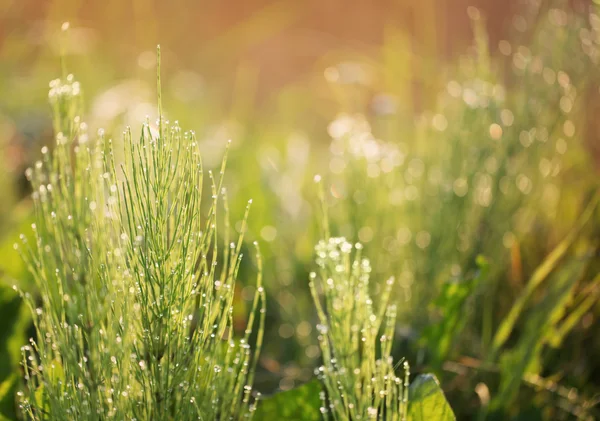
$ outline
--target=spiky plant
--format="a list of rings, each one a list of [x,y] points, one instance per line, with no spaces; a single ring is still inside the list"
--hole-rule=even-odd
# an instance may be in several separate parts
[[[359,243],[352,245],[344,237],[330,238],[326,227],[325,239],[320,241],[315,248],[318,273],[310,272],[310,288],[319,318],[318,333],[323,362],[317,373],[324,384],[326,393],[322,395],[323,404],[321,410],[325,419],[344,420],[382,420],[395,421],[406,420],[407,412],[409,367],[407,361],[403,362],[404,377],[399,377],[391,355],[396,315],[396,305],[387,305],[394,279],[390,278],[383,287],[370,284],[371,265],[368,259],[362,256],[363,246]],[[374,292],[381,297],[377,307],[370,296]]]
[[[20,394],[20,405],[26,417],[33,420],[67,419],[88,420],[232,420],[252,418],[254,404],[251,394],[254,368],[262,340],[265,301],[261,281],[260,258],[257,247],[258,266],[257,287],[244,338],[235,341],[232,316],[234,286],[242,257],[241,250],[248,209],[237,242],[230,242],[226,196],[222,186],[225,158],[218,179],[209,171],[212,200],[203,208],[202,191],[204,172],[195,136],[163,118],[160,102],[160,75],[158,71],[159,113],[156,129],[145,123],[136,139],[129,128],[123,133],[125,162],[117,163],[112,143],[101,131],[96,142],[89,140],[86,124],[81,121],[80,87],[71,74],[50,83],[50,100],[54,113],[56,144],[52,152],[44,146],[43,157],[27,174],[32,183],[35,212],[35,244],[19,247],[34,277],[40,298],[23,293],[33,313],[36,336],[23,350],[26,389]],[[255,324],[259,325],[254,351],[248,344]],[[222,206],[225,210],[224,221],[216,216]],[[216,229],[224,222],[224,232]]]

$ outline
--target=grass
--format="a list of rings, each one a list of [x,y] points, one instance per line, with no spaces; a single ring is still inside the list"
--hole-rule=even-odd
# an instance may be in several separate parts
[[[576,13],[558,3],[528,3],[520,13],[512,38],[490,46],[482,15],[470,8],[475,37],[472,48],[455,64],[427,74],[442,88],[427,112],[410,108],[406,87],[391,78],[393,63],[345,62],[328,66],[325,80],[340,99],[339,110],[330,107],[331,121],[296,121],[296,111],[310,99],[297,92],[281,93],[276,112],[264,121],[243,121],[244,130],[225,124],[220,129],[239,133],[230,146],[219,134],[184,132],[159,103],[158,121],[143,124],[138,134],[128,128],[95,136],[81,120],[84,114],[79,85],[65,74],[50,87],[56,137],[30,171],[35,213],[33,237],[27,229],[19,246],[33,274],[33,286],[16,270],[12,272],[34,319],[34,342],[23,349],[28,380],[19,402],[32,419],[50,419],[49,409],[63,418],[94,419],[133,414],[139,419],[238,419],[252,416],[255,406],[264,419],[307,413],[329,419],[415,419],[424,407],[445,408],[443,395],[431,405],[424,396],[439,396],[437,381],[418,374],[435,372],[459,419],[593,419],[597,417],[596,344],[598,288],[598,186],[595,167],[586,148],[589,95],[597,88],[598,20],[595,8]],[[18,298],[2,289],[3,308],[17,308]],[[257,405],[251,389],[268,393],[285,391]],[[253,240],[260,240],[262,252],[253,261],[239,256],[252,253]],[[320,230],[314,222],[320,201],[327,212]],[[364,101],[371,89],[384,92],[368,109]],[[388,86],[369,86],[381,71]],[[178,109],[185,121],[195,112],[188,106]],[[320,190],[313,185],[314,173],[323,174]],[[387,45],[384,61],[399,59]],[[0,398],[19,381],[2,384]],[[199,150],[207,163],[216,173],[203,170]],[[248,221],[248,197],[254,198],[252,215]],[[316,366],[320,382],[309,381]],[[444,419],[445,409],[428,419]],[[224,179],[224,153],[230,166]],[[412,376],[401,365],[410,361]]]
[[[316,372],[322,377],[327,393],[327,400],[321,408],[322,413],[331,413],[334,420],[370,419],[398,421],[407,419],[409,375],[408,362],[403,363],[404,376],[400,377],[396,375],[391,349],[393,343],[396,309],[395,305],[387,305],[394,279],[388,280],[383,288],[381,300],[376,306],[370,295],[370,279],[371,268],[369,260],[361,256],[362,244],[353,245],[344,238],[336,237],[321,240],[315,248],[319,270],[320,286],[324,296],[324,304],[320,302],[316,273],[310,273],[310,285],[320,323],[317,327],[321,352],[324,364]]]
[[[31,420],[56,419],[250,419],[255,408],[251,394],[254,371],[261,344],[264,319],[264,295],[259,267],[256,291],[249,321],[241,339],[235,339],[231,307],[240,263],[244,225],[236,242],[230,242],[226,194],[222,184],[225,159],[218,178],[208,172],[212,196],[206,209],[202,208],[203,167],[193,132],[183,132],[177,123],[171,124],[162,117],[159,95],[159,116],[156,129],[146,122],[136,140],[128,128],[124,133],[125,159],[118,172],[112,141],[99,132],[97,141],[91,140],[80,117],[80,87],[71,74],[50,83],[50,98],[55,114],[56,146],[51,153],[46,146],[42,151],[44,157],[27,174],[32,183],[35,214],[33,245],[23,237],[22,253],[27,262],[42,302],[38,303],[28,292],[22,294],[32,313],[37,338],[22,348],[26,390],[19,393],[21,411]],[[257,325],[258,332],[251,349],[251,333]],[[225,215],[218,214],[222,197]],[[222,238],[217,234],[219,225],[223,227]]]

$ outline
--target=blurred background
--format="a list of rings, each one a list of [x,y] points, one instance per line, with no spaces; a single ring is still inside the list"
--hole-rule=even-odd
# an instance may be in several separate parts
[[[50,110],[47,103],[48,83],[66,69],[81,82],[91,134],[101,127],[118,140],[124,126],[139,127],[146,117],[156,118],[156,44],[162,45],[162,99],[168,117],[197,132],[206,166],[218,167],[228,139],[233,140],[226,176],[234,222],[242,216],[247,199],[254,199],[248,240],[259,240],[265,255],[265,279],[268,296],[267,333],[255,383],[264,395],[293,388],[309,380],[319,362],[314,311],[307,284],[322,219],[313,175],[322,174],[334,233],[365,243],[376,283],[394,275],[400,314],[395,355],[408,357],[415,371],[434,370],[440,378],[459,419],[594,419],[600,390],[598,315],[598,239],[600,220],[595,206],[600,158],[598,76],[600,18],[592,1],[495,0],[275,1],[254,0],[221,2],[124,0],[0,0],[0,316],[0,382],[18,367],[18,347],[27,337],[28,319],[10,285],[27,288],[29,277],[12,245],[31,223],[31,206],[24,171],[40,157],[40,147],[54,143]],[[241,275],[235,318],[243,330],[253,292],[254,263],[248,258]],[[522,299],[509,339],[497,340],[497,332],[507,326],[506,317]],[[553,269],[539,283],[535,275],[543,264]],[[550,261],[557,246],[570,250]],[[571,242],[562,240],[575,231]]]

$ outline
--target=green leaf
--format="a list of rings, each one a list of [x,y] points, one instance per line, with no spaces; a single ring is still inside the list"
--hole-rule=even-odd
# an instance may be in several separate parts
[[[418,376],[411,384],[409,388],[409,411],[408,421],[455,421],[456,418],[442,390],[436,377],[431,374],[423,374]]]
[[[321,391],[321,383],[316,379],[313,380],[299,387],[289,391],[278,393],[271,397],[260,401],[256,412],[253,419],[258,420],[305,421],[321,421],[320,407],[322,402],[319,395]]]

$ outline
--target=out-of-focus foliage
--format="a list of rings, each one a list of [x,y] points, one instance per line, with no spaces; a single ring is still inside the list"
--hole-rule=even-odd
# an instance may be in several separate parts
[[[320,232],[314,174],[322,174],[332,231],[365,245],[374,279],[397,278],[391,300],[398,307],[397,342],[391,353],[397,359],[407,357],[416,372],[435,371],[460,420],[479,412],[481,419],[546,419],[599,416],[594,398],[600,391],[597,381],[598,321],[598,211],[593,209],[589,193],[598,190],[598,171],[592,152],[597,149],[598,35],[600,24],[596,8],[588,2],[518,0],[505,22],[471,8],[426,1],[408,7],[415,17],[413,39],[399,21],[406,10],[390,8],[379,43],[336,49],[334,37],[287,37],[303,9],[278,2],[216,34],[220,22],[192,25],[196,8],[134,8],[132,24],[109,28],[108,22],[126,17],[130,9],[115,3],[72,10],[55,0],[44,21],[26,25],[10,21],[8,34],[0,40],[0,55],[11,58],[0,65],[0,147],[5,165],[0,166],[0,267],[3,286],[30,286],[12,246],[20,233],[30,234],[29,206],[21,174],[38,156],[43,143],[53,149],[45,86],[60,70],[58,55],[62,44],[68,68],[82,79],[88,94],[86,116],[92,133],[101,127],[118,145],[123,126],[155,114],[153,85],[156,56],[147,50],[160,41],[168,57],[162,92],[167,108],[186,126],[194,129],[207,167],[217,169],[229,138],[233,139],[226,182],[232,215],[242,215],[250,197],[254,200],[247,239],[261,241],[268,306],[264,348],[256,377],[257,388],[268,394],[308,382],[321,358],[308,278]],[[460,46],[461,53],[442,58],[438,41],[446,33],[439,16],[450,11],[469,16],[474,35],[471,47]],[[319,58],[310,63],[286,64],[278,77],[276,64],[248,59],[266,56],[262,49],[249,47],[259,40],[280,55],[313,55],[312,38],[318,40]],[[255,292],[249,266],[242,264],[233,325],[242,327]],[[372,16],[360,8],[355,21],[373,24]],[[589,220],[573,239],[570,233],[589,211]],[[241,51],[252,51],[237,62],[227,57]],[[71,29],[63,34],[59,29],[63,20],[71,20]],[[168,30],[164,22],[176,15],[178,25]],[[209,18],[217,6],[207,6],[201,13]],[[486,28],[508,27],[501,35]],[[17,2],[9,2],[6,10],[15,11]],[[478,256],[485,257],[485,268],[478,265]],[[358,24],[351,33],[364,34]]]
[[[321,405],[320,395],[323,391],[320,382],[315,379],[290,391],[282,392],[270,397],[263,399],[258,406],[255,416],[258,420],[276,419],[294,421],[317,421],[322,420],[322,415],[319,409]]]
[[[434,318],[439,319],[423,330],[422,344],[427,348],[429,353],[429,364],[439,370],[448,357],[453,347],[458,340],[469,319],[469,308],[473,308],[474,293],[481,282],[485,280],[489,269],[489,264],[481,255],[477,262],[479,267],[476,273],[471,278],[454,280],[443,285],[438,295],[431,305],[434,312]]]

